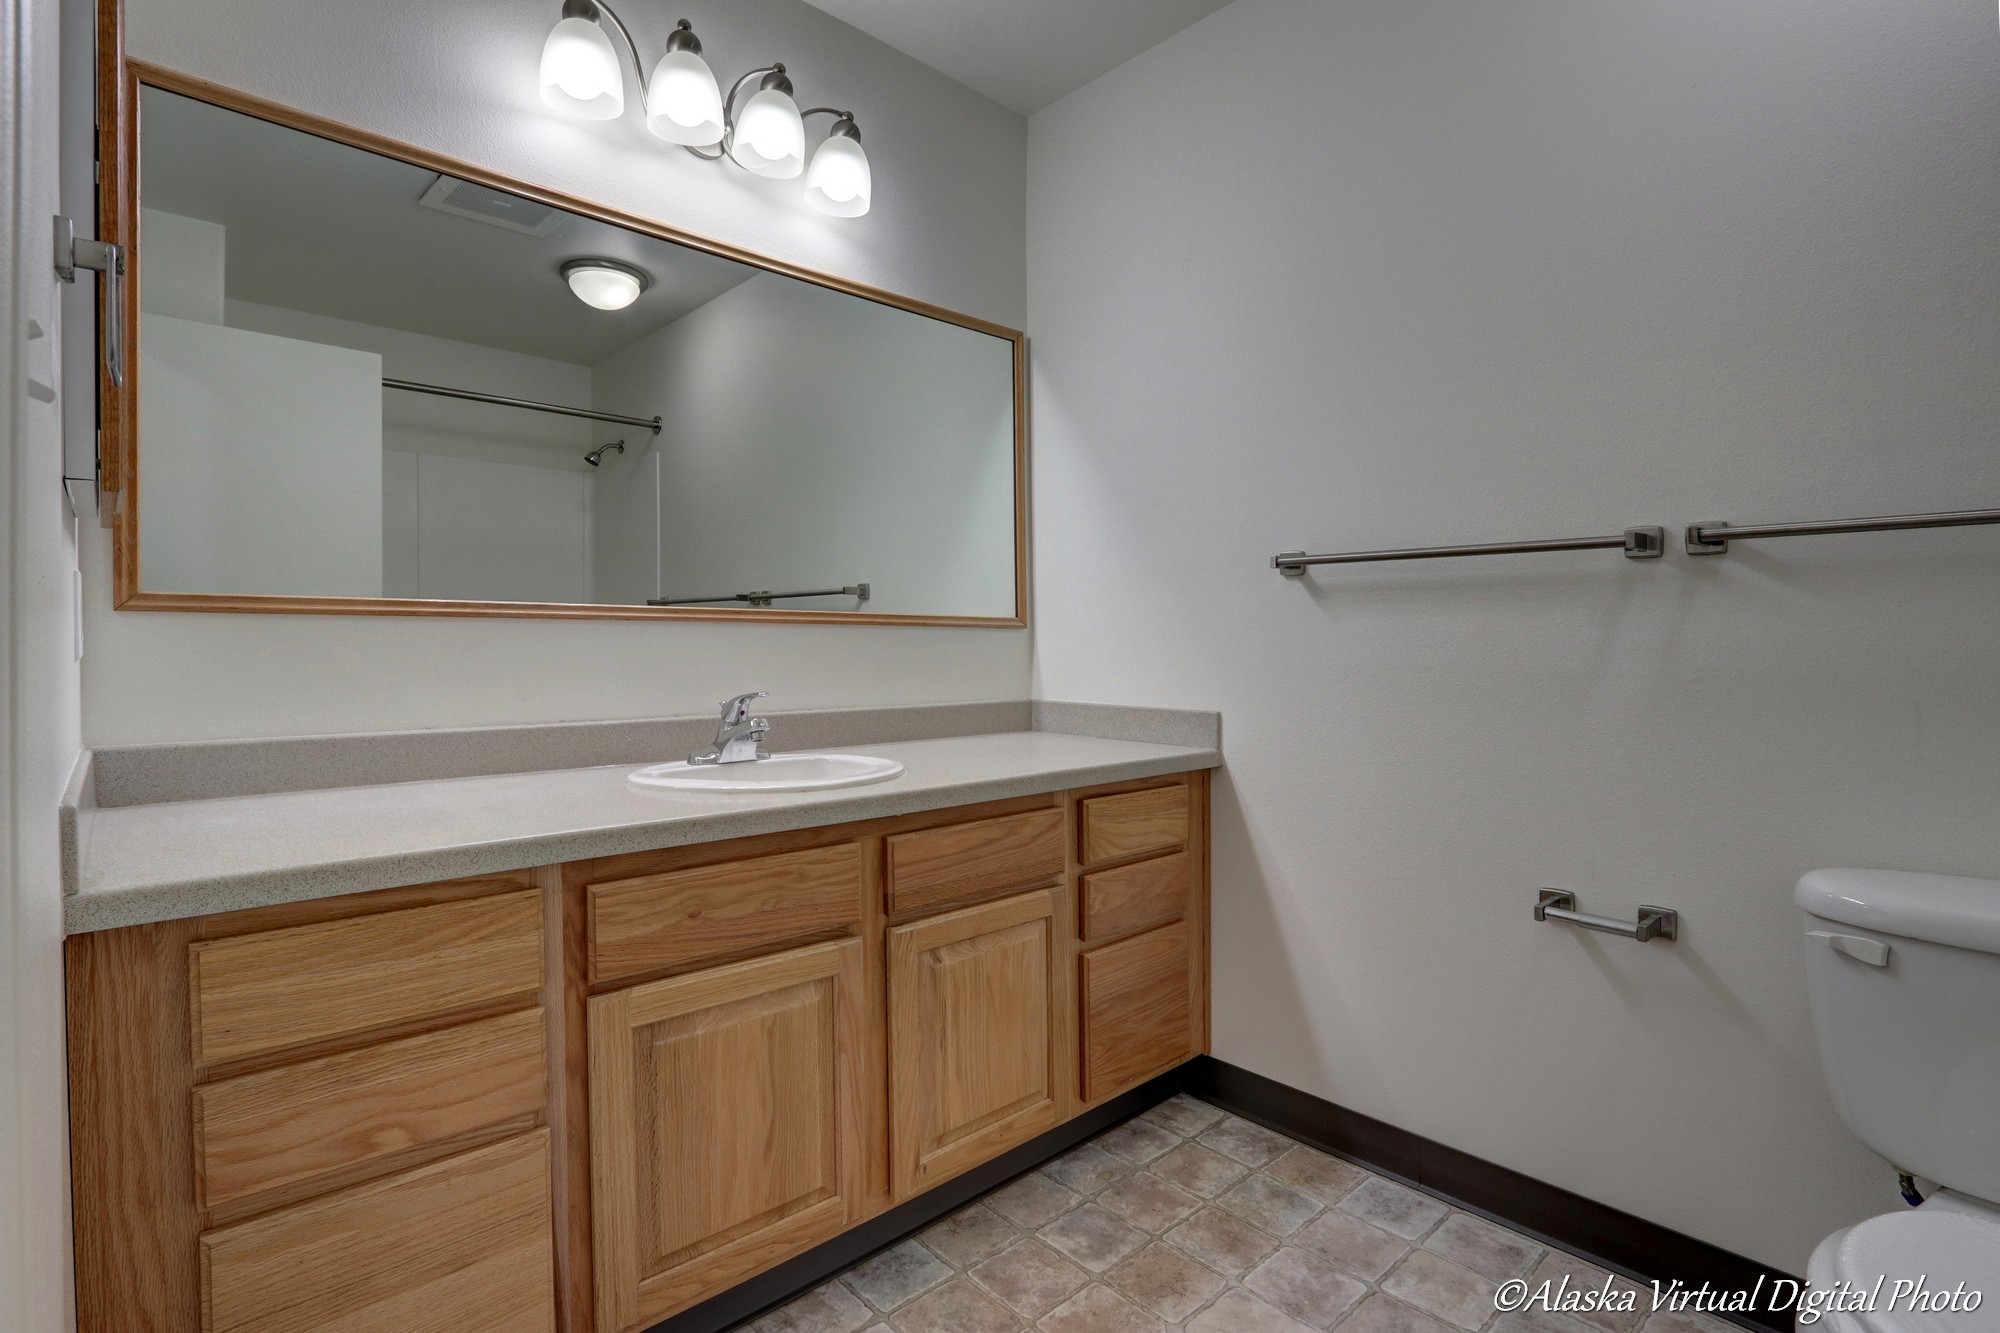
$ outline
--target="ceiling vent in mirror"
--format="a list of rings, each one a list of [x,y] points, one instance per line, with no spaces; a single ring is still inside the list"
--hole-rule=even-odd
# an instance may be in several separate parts
[[[561,226],[566,216],[561,210],[523,197],[440,174],[418,201],[423,207],[538,237],[548,236]]]

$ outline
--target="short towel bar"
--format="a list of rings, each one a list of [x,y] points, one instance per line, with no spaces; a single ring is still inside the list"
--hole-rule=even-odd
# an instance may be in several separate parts
[[[1678,934],[1678,912],[1652,905],[1640,905],[1636,922],[1580,912],[1577,908],[1577,896],[1573,892],[1542,889],[1533,912],[1535,921],[1557,920],[1590,930],[1621,935],[1642,942],[1657,938],[1674,941]]]

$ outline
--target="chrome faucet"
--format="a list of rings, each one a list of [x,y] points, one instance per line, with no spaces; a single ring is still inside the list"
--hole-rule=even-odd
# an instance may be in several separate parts
[[[718,729],[715,739],[710,745],[691,754],[688,763],[695,765],[733,763],[769,758],[762,742],[770,726],[766,718],[750,716],[749,704],[768,695],[761,691],[742,694],[722,703]]]

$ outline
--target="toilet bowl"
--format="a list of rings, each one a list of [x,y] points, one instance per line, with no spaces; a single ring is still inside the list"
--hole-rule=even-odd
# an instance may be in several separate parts
[[[1810,1258],[1801,1315],[1832,1333],[2000,1333],[2000,882],[1906,872],[1836,869],[1815,871],[1800,879],[1794,899],[1807,913],[1807,980],[1815,1032],[1829,1091],[1845,1124],[1897,1169],[1939,1184],[1921,1206],[1872,1217],[1827,1236]]]
[[[1935,1195],[1918,1209],[1880,1215],[1835,1232],[1820,1243],[1808,1263],[1809,1306],[1820,1300],[1818,1324],[1829,1333],[1993,1333],[2000,1325],[2000,1245],[2000,1210],[1984,1203],[1970,1205]]]

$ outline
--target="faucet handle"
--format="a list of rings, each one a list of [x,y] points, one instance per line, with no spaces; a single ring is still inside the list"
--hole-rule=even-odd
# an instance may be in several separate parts
[[[721,723],[726,726],[738,725],[748,718],[750,702],[768,696],[768,692],[756,691],[742,694],[721,703]]]

